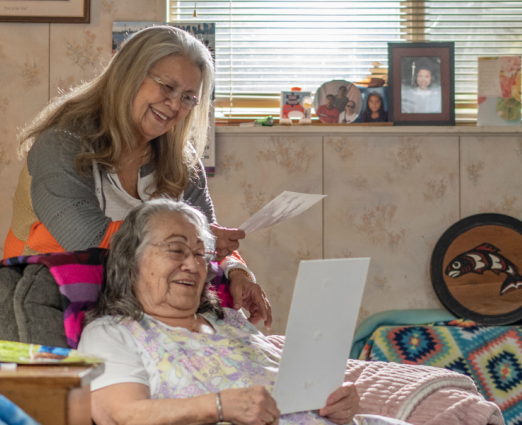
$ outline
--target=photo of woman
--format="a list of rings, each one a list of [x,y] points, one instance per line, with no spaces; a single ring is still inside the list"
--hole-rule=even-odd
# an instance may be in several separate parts
[[[436,57],[403,57],[401,60],[401,113],[422,113],[429,114],[442,112],[442,100],[440,82],[440,58]]]
[[[366,106],[364,111],[362,115],[362,123],[381,122],[388,122],[388,114],[385,108],[385,103],[383,97],[378,91],[373,91],[368,94],[366,101]]]
[[[358,115],[355,111],[356,105],[355,101],[349,100],[346,104],[342,113],[340,113],[339,118],[339,123],[349,123],[353,122],[357,119]]]

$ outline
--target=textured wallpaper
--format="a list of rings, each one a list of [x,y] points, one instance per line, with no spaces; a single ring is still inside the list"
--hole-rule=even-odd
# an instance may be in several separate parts
[[[394,134],[363,136],[294,135],[252,136],[219,134],[216,140],[216,176],[209,179],[209,186],[216,208],[218,220],[222,225],[236,227],[284,190],[327,194],[326,199],[296,218],[274,227],[250,234],[242,244],[240,251],[266,291],[272,303],[275,320],[272,333],[284,333],[299,260],[305,259],[371,256],[370,271],[359,316],[360,320],[382,310],[440,307],[429,280],[429,264],[432,251],[438,239],[446,229],[461,217],[484,212],[498,212],[522,219],[522,138],[506,136],[399,136]],[[11,221],[13,197],[22,163],[17,157],[17,132],[45,106],[49,99],[81,82],[92,78],[111,57],[112,21],[163,21],[163,5],[155,0],[92,0],[92,22],[88,24],[32,24],[0,23],[0,194],[0,236],[2,248]]]
[[[402,137],[296,136],[247,137],[220,135],[217,139],[217,170],[209,185],[215,203],[218,221],[223,225],[236,227],[284,190],[326,194],[324,201],[296,218],[276,226],[248,235],[240,250],[268,294],[273,306],[275,319],[273,332],[283,333],[291,300],[298,264],[301,259],[371,257],[369,275],[359,316],[361,320],[377,312],[389,309],[436,308],[441,307],[432,289],[429,277],[429,263],[432,251],[439,237],[453,223],[459,219],[459,153],[457,137]]]

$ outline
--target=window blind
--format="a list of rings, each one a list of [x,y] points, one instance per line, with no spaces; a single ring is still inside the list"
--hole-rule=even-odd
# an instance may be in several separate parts
[[[387,66],[387,42],[455,41],[455,61],[457,122],[473,122],[476,118],[477,56],[522,55],[522,1],[499,1],[475,2],[460,0],[430,0],[402,1],[382,0],[350,1],[342,0],[320,1],[314,0],[266,1],[244,0],[216,0],[208,1],[169,2],[170,20],[180,22],[216,22],[216,118],[226,120],[279,115],[279,92],[295,86],[314,92],[324,82],[334,79],[356,82],[368,76],[373,60]]]
[[[415,37],[425,37],[420,41],[455,41],[455,87],[456,121],[463,123],[475,123],[477,111],[477,58],[510,55],[522,55],[522,1],[497,1],[431,0],[425,2],[416,12],[420,18],[414,31]]]

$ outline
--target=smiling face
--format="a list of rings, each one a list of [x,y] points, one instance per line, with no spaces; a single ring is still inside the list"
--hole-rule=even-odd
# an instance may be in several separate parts
[[[369,109],[373,112],[378,112],[381,106],[381,102],[379,98],[377,96],[373,95],[369,97],[368,101],[368,105]]]
[[[145,313],[157,318],[184,318],[195,314],[199,306],[202,292],[207,274],[207,267],[205,261],[197,261],[195,256],[189,255],[183,260],[174,260],[173,244],[169,247],[164,244],[155,246],[150,244],[165,243],[180,243],[188,246],[191,251],[204,251],[204,244],[198,236],[194,225],[178,212],[168,212],[152,218],[150,241],[139,260],[139,273],[135,287],[136,296],[143,306]]]
[[[160,85],[150,77],[146,75],[133,102],[133,119],[140,129],[141,133],[141,142],[147,142],[162,135],[172,128],[190,112],[180,105],[180,95],[174,99],[166,98],[162,93]],[[189,59],[182,56],[168,56],[158,61],[149,71],[149,74],[156,76],[163,82],[173,88],[176,92],[185,94],[191,97],[198,94],[201,81],[201,70]]]
[[[417,84],[420,89],[425,90],[429,88],[427,87],[431,84],[432,76],[431,72],[428,70],[422,69],[418,71],[417,78]]]
[[[355,112],[355,104],[353,101],[349,101],[346,105],[345,108],[346,116],[350,116],[354,114]]]

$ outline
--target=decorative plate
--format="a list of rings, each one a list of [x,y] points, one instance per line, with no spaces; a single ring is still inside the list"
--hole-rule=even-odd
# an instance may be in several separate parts
[[[522,321],[522,222],[515,218],[500,214],[488,213],[471,216],[461,220],[449,228],[439,240],[434,250],[431,261],[431,278],[434,289],[441,303],[451,312],[457,316],[469,319],[487,325],[505,325]]]

